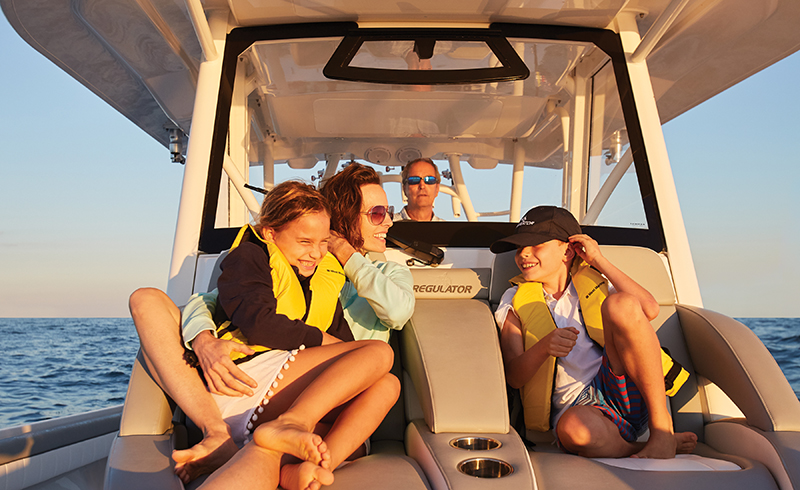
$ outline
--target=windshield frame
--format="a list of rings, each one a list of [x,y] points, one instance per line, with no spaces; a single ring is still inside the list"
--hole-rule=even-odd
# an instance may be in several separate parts
[[[647,224],[647,229],[621,228],[601,226],[582,226],[583,230],[603,245],[632,245],[645,247],[660,252],[666,250],[664,234],[648,160],[621,41],[617,34],[609,30],[562,26],[504,23],[492,23],[486,32],[499,32],[507,38],[527,38],[543,40],[589,42],[595,45],[611,58],[626,126]],[[205,253],[218,253],[229,248],[237,234],[238,228],[218,228],[214,226],[221,182],[237,61],[238,57],[256,41],[335,37],[344,37],[359,27],[355,22],[334,22],[247,27],[234,29],[227,35],[209,164],[199,244],[199,250]],[[437,246],[452,247],[488,247],[495,239],[512,233],[515,223],[458,221],[443,223],[399,223],[391,229],[392,235],[402,238],[422,240]]]

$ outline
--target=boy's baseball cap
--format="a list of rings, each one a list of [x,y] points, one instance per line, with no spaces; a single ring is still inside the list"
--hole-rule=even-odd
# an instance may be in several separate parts
[[[573,215],[566,209],[554,206],[539,206],[529,210],[517,225],[513,235],[496,241],[490,246],[490,250],[496,254],[514,250],[520,247],[533,246],[555,239],[567,242],[570,236],[582,233],[581,227]]]

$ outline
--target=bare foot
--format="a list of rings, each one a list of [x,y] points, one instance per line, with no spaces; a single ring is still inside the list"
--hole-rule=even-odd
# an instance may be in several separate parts
[[[207,434],[201,442],[188,449],[173,451],[172,458],[176,463],[174,472],[185,484],[201,475],[211,473],[223,465],[237,452],[238,448],[231,438],[230,434],[218,432]]]
[[[303,427],[286,422],[280,418],[265,423],[257,427],[253,434],[253,440],[258,446],[281,453],[289,454],[325,469],[330,465],[330,454],[322,437],[306,430]]]
[[[306,461],[299,464],[289,464],[281,467],[280,478],[280,487],[286,490],[319,490],[322,485],[329,485],[333,483],[334,479],[333,473],[329,470],[312,463]]]
[[[655,431],[651,430],[650,436],[644,447],[637,453],[632,455],[633,458],[642,458],[665,459],[674,458],[678,445],[678,439],[677,434],[673,434],[665,431]],[[687,433],[681,433],[682,435]]]
[[[693,452],[697,445],[697,435],[692,432],[683,432],[674,434],[677,446],[676,451],[677,454],[689,454]]]

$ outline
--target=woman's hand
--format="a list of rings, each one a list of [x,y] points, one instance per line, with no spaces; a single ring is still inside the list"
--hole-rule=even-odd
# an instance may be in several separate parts
[[[252,396],[253,392],[251,388],[256,388],[257,384],[254,380],[240,369],[230,358],[230,353],[235,351],[248,355],[255,353],[250,347],[237,342],[215,338],[211,332],[206,330],[198,335],[192,342],[192,347],[197,356],[210,392],[215,394],[239,397],[243,395]]]
[[[332,230],[330,233],[330,238],[328,242],[328,251],[335,256],[343,267],[349,259],[356,251],[354,247],[340,234]]]

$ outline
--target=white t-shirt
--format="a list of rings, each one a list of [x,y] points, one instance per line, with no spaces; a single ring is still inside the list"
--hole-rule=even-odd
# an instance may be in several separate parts
[[[556,324],[557,328],[575,327],[579,332],[576,344],[568,355],[557,359],[556,368],[556,378],[552,398],[551,427],[555,427],[564,411],[568,409],[586,385],[597,375],[602,359],[602,349],[588,337],[581,314],[578,295],[571,281],[564,294],[557,301],[552,295],[545,293],[545,300]],[[519,287],[513,286],[504,293],[495,314],[498,326],[501,330],[509,310],[513,309],[511,302]],[[609,282],[609,295],[617,292]]]

